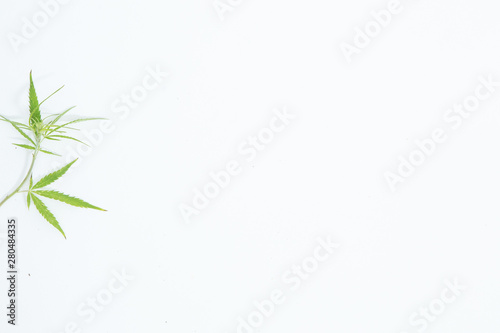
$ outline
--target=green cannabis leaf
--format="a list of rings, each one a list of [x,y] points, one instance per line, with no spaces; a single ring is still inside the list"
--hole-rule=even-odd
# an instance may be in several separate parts
[[[64,85],[39,103],[34,84],[31,71],[30,74],[29,98],[29,116],[27,124],[25,124],[7,119],[5,116],[0,115],[0,120],[9,123],[28,142],[24,143],[12,143],[16,146],[28,150],[32,153],[32,160],[27,174],[18,187],[11,193],[6,196],[4,200],[0,202],[0,207],[8,200],[16,194],[22,192],[27,192],[26,202],[29,210],[32,203],[43,217],[66,237],[59,223],[55,217],[40,198],[43,197],[59,201],[76,207],[92,209],[103,211],[105,210],[78,198],[53,190],[45,189],[45,187],[53,183],[64,175],[77,160],[75,160],[58,170],[46,175],[34,184],[32,175],[36,159],[39,153],[44,153],[50,155],[61,156],[56,153],[43,149],[41,145],[45,140],[56,141],[69,140],[88,145],[80,140],[69,135],[67,131],[78,131],[70,125],[86,121],[104,119],[102,118],[81,118],[60,124],[60,120],[70,111],[75,107],[73,106],[58,114],[50,115],[42,119],[40,107],[43,103],[63,88]],[[27,190],[22,189],[29,179],[29,186]]]

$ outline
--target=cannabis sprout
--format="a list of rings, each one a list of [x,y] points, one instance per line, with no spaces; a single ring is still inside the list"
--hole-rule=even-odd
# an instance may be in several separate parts
[[[61,113],[49,115],[42,119],[41,115],[40,106],[48,99],[64,87],[58,89],[39,104],[31,73],[30,73],[29,102],[29,118],[27,124],[13,121],[1,115],[0,120],[10,123],[23,137],[28,142],[22,143],[14,143],[14,145],[28,150],[32,153],[32,158],[28,172],[17,188],[11,193],[6,196],[4,200],[0,202],[0,207],[8,200],[16,194],[22,192],[27,194],[27,205],[29,210],[32,203],[43,217],[66,237],[56,218],[39,197],[43,197],[59,201],[77,207],[94,209],[103,211],[105,210],[79,199],[57,191],[46,189],[46,187],[54,182],[65,174],[76,161],[75,160],[60,169],[45,176],[35,183],[33,181],[32,175],[36,159],[39,153],[61,156],[57,154],[43,149],[41,145],[46,140],[56,141],[71,140],[87,145],[83,142],[69,135],[67,131],[77,131],[78,129],[69,126],[81,122],[102,119],[104,118],[82,118],[63,123],[61,120],[74,106]],[[23,189],[29,180],[29,185],[27,189]]]

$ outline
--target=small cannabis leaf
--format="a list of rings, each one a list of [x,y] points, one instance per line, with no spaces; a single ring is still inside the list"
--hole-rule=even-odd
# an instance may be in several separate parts
[[[1,207],[6,201],[19,192],[27,192],[27,205],[29,210],[32,202],[43,217],[66,237],[63,231],[55,217],[40,198],[43,197],[59,201],[77,207],[106,211],[81,199],[57,191],[44,189],[51,184],[63,176],[76,161],[75,160],[58,170],[47,175],[40,179],[37,183],[33,184],[32,174],[34,166],[38,153],[60,156],[56,153],[47,150],[41,147],[44,140],[56,141],[69,140],[88,145],[80,140],[69,135],[67,131],[77,131],[77,129],[69,126],[71,125],[86,121],[105,119],[103,118],[80,118],[60,124],[61,119],[70,111],[75,107],[73,106],[60,113],[49,115],[43,118],[40,109],[43,103],[63,88],[64,86],[61,87],[39,103],[34,84],[31,71],[30,73],[29,96],[29,116],[28,123],[25,124],[8,119],[4,116],[0,115],[0,120],[9,123],[27,141],[24,143],[13,143],[13,145],[27,150],[32,153],[32,161],[28,173],[17,189],[8,195],[0,204]],[[29,179],[29,186],[27,191],[20,191],[28,181]]]
[[[28,192],[28,208],[32,199],[37,209],[46,220],[54,226],[64,235],[64,233],[54,216],[37,196],[42,196],[50,199],[57,200],[76,207],[93,209],[97,210],[106,211],[81,199],[53,190],[42,190],[40,189],[51,184],[64,175],[77,160],[76,158],[75,160],[69,163],[60,169],[45,176],[35,184],[30,179],[30,184]]]

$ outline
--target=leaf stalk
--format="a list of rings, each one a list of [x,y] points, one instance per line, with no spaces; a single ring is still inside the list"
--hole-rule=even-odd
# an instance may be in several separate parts
[[[32,159],[28,172],[25,177],[17,188],[11,193],[6,196],[3,201],[0,202],[0,207],[11,198],[16,194],[19,193],[22,188],[30,178],[32,174],[36,159],[37,156],[39,151],[39,145],[37,145],[34,152],[32,156]]]

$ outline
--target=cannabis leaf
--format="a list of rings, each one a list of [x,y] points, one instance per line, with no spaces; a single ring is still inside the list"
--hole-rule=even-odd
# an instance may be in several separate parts
[[[27,124],[20,123],[9,119],[4,116],[0,115],[0,120],[9,123],[26,141],[26,143],[12,143],[16,146],[28,150],[32,153],[32,160],[27,174],[16,190],[6,196],[4,200],[0,202],[0,206],[17,193],[22,192],[27,192],[26,202],[29,210],[32,202],[42,216],[66,237],[59,223],[55,217],[40,198],[43,197],[59,201],[77,207],[105,211],[105,210],[78,198],[53,190],[44,189],[45,187],[53,183],[64,175],[77,160],[72,161],[60,169],[49,174],[41,178],[37,183],[33,184],[33,179],[32,175],[36,159],[39,153],[58,156],[58,154],[42,148],[42,143],[46,140],[59,142],[63,140],[70,140],[89,146],[84,142],[67,134],[67,131],[75,131],[79,130],[69,125],[87,121],[97,120],[105,118],[80,118],[62,123],[59,123],[66,114],[74,108],[73,106],[58,114],[52,114],[42,118],[40,107],[46,101],[55,94],[61,90],[64,86],[61,87],[39,103],[34,84],[31,71],[30,73],[29,84],[29,118]],[[27,190],[22,191],[22,189],[29,179],[29,186]]]
[[[50,223],[55,227],[64,235],[64,233],[54,215],[50,212],[46,206],[37,196],[42,196],[50,199],[57,200],[76,207],[93,209],[97,210],[106,211],[81,199],[53,190],[42,190],[40,189],[51,184],[64,175],[77,160],[77,159],[74,160],[60,169],[45,176],[34,185],[31,178],[28,193],[28,209],[30,205],[30,200],[32,200],[40,214]]]

